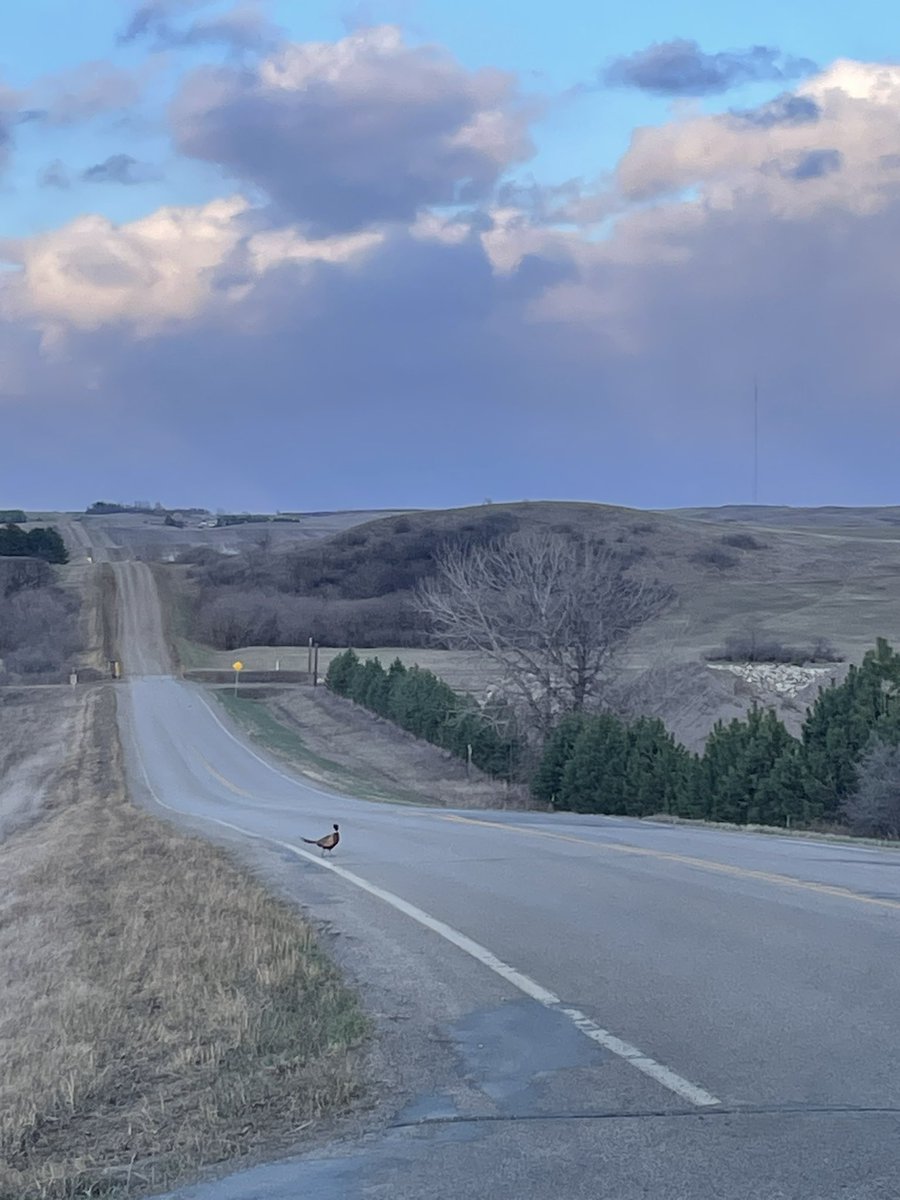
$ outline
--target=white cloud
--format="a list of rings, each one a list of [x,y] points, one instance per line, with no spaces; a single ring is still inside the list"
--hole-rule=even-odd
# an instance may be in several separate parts
[[[7,320],[27,316],[46,332],[58,336],[68,329],[91,331],[112,324],[128,324],[138,335],[149,336],[179,322],[192,320],[211,307],[223,308],[243,298],[269,269],[291,263],[347,263],[379,244],[379,233],[311,240],[292,229],[253,231],[251,204],[238,196],[195,207],[168,207],[121,226],[99,215],[84,216],[55,231],[7,244],[4,257],[19,266],[19,271],[7,274],[1,300]]]
[[[725,209],[751,196],[766,204],[772,212],[785,216],[810,215],[832,206],[861,214],[877,211],[895,199],[900,159],[900,69],[871,64],[840,62],[807,82],[794,93],[794,107],[784,104],[780,117],[773,104],[749,113],[689,117],[635,132],[630,148],[619,164],[617,181],[623,195],[632,201],[646,201],[697,189],[708,205]],[[798,98],[810,104],[805,115],[797,105]]]

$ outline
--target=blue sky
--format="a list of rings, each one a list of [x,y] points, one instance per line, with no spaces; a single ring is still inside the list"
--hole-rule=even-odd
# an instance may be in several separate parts
[[[697,0],[635,4],[374,0],[353,4],[259,0],[271,44],[237,53],[209,41],[161,49],[158,37],[118,38],[140,5],[122,0],[36,0],[6,13],[0,75],[7,113],[49,109],[50,117],[10,121],[0,237],[9,249],[0,344],[0,386],[7,436],[5,502],[80,506],[100,494],[249,507],[421,505],[557,495],[655,507],[748,500],[747,407],[753,373],[763,379],[763,501],[806,503],[894,502],[890,457],[858,436],[860,413],[885,447],[896,435],[897,363],[877,332],[894,299],[878,239],[893,239],[894,196],[885,110],[843,83],[813,104],[810,126],[752,118],[739,134],[721,114],[765,111],[772,99],[808,87],[839,58],[889,66],[900,59],[900,20],[886,20],[884,2],[715,5]],[[368,68],[340,57],[342,38],[376,23],[398,26],[403,42],[371,49],[387,97],[373,90],[371,114],[357,101],[353,73]],[[273,92],[261,61],[313,41],[327,44],[337,71]],[[230,0],[147,0],[169,32],[234,12]],[[83,95],[99,77],[129,96],[91,116],[65,121],[63,93]],[[496,208],[512,183],[535,185],[541,202],[500,230]],[[309,460],[300,496],[288,448],[318,429],[341,432]],[[722,87],[669,86],[672,54],[678,68],[731,71]],[[231,195],[244,195],[248,210],[209,223],[203,207]],[[471,231],[462,241],[418,230],[453,217]],[[183,230],[160,241],[161,209],[183,208]],[[470,144],[467,121],[479,114],[491,136]],[[802,438],[813,452],[799,470],[789,440]],[[244,448],[241,471],[221,470],[231,446]],[[615,87],[603,73],[618,61],[628,82]],[[417,55],[420,46],[439,47],[445,67]],[[755,46],[775,68],[749,69]],[[417,80],[408,105],[401,94],[405,72]],[[361,120],[374,126],[371,148],[358,135]],[[220,68],[215,87],[201,72]],[[485,82],[498,69],[509,84]]]

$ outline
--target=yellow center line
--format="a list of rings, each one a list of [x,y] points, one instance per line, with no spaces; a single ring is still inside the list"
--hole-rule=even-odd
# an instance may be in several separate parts
[[[443,814],[440,819],[461,823],[477,825],[515,832],[530,836],[588,846],[596,850],[650,858],[677,863],[715,873],[764,882],[779,886],[818,893],[873,906],[895,910],[900,909],[900,901],[868,896],[837,885],[823,884],[765,871],[739,867],[724,863],[675,853],[583,838],[572,835],[482,819]]]
[[[257,794],[252,793],[241,788],[234,784],[218,771],[207,761],[203,755],[197,752],[198,757],[210,774],[231,791],[246,798],[254,799],[258,799]]]

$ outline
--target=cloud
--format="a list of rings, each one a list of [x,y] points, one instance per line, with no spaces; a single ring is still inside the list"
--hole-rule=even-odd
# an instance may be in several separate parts
[[[636,130],[616,173],[618,190],[628,201],[641,203],[702,188],[707,204],[724,208],[742,197],[755,196],[776,212],[798,214],[836,203],[851,211],[869,212],[893,199],[897,173],[885,165],[886,156],[900,153],[900,69],[838,62],[800,86],[794,96],[780,98],[777,111],[794,119],[773,120],[770,105],[761,108],[759,121],[745,113],[691,116]],[[796,119],[797,114],[812,114],[815,108],[815,120]]]
[[[132,185],[159,180],[163,177],[158,169],[149,164],[141,163],[126,153],[118,153],[109,156],[104,160],[86,168],[80,174],[81,181],[97,183],[112,183],[124,185]]]
[[[287,268],[296,270],[298,284],[303,282],[303,271],[314,264],[351,264],[380,244],[382,236],[372,232],[310,240],[291,227],[269,227],[243,197],[233,197],[197,207],[166,207],[138,220],[120,226],[98,215],[80,217],[67,225],[32,238],[7,243],[5,257],[20,268],[13,284],[7,277],[5,314],[23,310],[42,332],[54,338],[68,330],[96,330],[108,325],[131,327],[139,336],[152,336],[161,330],[214,312],[241,320],[241,305],[268,272]]]
[[[208,503],[239,445],[240,478],[284,507],[299,506],[296,448],[315,421],[317,453],[304,467],[302,489],[322,507],[358,498],[370,503],[441,503],[502,491],[513,497],[559,491],[654,503],[734,497],[749,381],[758,372],[767,406],[768,468],[784,470],[782,499],[800,502],[840,486],[858,449],[860,481],[885,471],[900,428],[895,402],[900,354],[892,323],[900,301],[900,281],[890,249],[900,237],[900,70],[837,63],[781,102],[781,112],[818,110],[816,120],[746,120],[731,114],[676,119],[639,134],[621,162],[614,188],[597,192],[597,208],[617,213],[601,229],[553,222],[545,200],[502,185],[465,213],[421,203],[411,217],[318,233],[303,212],[294,220],[242,197],[161,210],[120,226],[96,215],[4,246],[10,268],[0,273],[0,359],[7,430],[51,412],[71,460],[75,445],[91,446],[90,483],[95,486],[98,457],[125,481],[155,478],[155,471],[202,482]],[[562,190],[549,207],[590,202],[583,190]],[[632,481],[635,460],[642,466],[642,494]],[[131,439],[113,438],[128,416]],[[387,462],[374,449],[388,444],[396,451]],[[153,471],[144,461],[148,445],[156,449]]]
[[[71,178],[68,169],[61,160],[57,159],[49,163],[38,175],[39,186],[57,188],[63,190],[68,189],[71,185]]]
[[[804,152],[797,162],[786,170],[788,177],[798,181],[818,179],[842,169],[843,162],[843,156],[839,150],[833,149],[817,149]]]
[[[822,112],[820,105],[812,96],[786,93],[754,109],[732,112],[732,116],[739,121],[760,128],[768,129],[781,125],[796,125],[817,122]]]
[[[209,45],[221,45],[237,53],[248,51],[262,52],[273,47],[277,40],[277,30],[265,17],[260,0],[249,0],[223,13],[196,19],[183,26],[173,25],[171,18],[207,4],[209,0],[151,0],[136,8],[118,40],[123,44],[149,39],[157,50]]]
[[[135,6],[125,26],[117,38],[121,45],[134,42],[156,33],[160,26],[164,26],[173,15],[203,6],[208,0],[146,0]]]
[[[265,192],[291,218],[307,221],[320,232],[349,230],[379,221],[410,220],[427,205],[476,203],[489,195],[506,169],[534,153],[527,128],[531,116],[518,97],[512,76],[496,70],[468,71],[438,47],[406,45],[398,28],[365,29],[334,43],[289,44],[251,69],[205,69],[192,74],[172,109],[172,122],[177,145],[184,154],[220,165],[225,171]]]
[[[27,108],[21,115],[23,119],[41,121],[52,125],[65,126],[82,123],[108,113],[127,110],[139,101],[143,90],[143,78],[141,74],[122,69],[107,61],[102,60],[83,64],[75,68],[48,76],[29,87],[25,101]]]
[[[607,85],[633,88],[664,96],[701,96],[721,93],[737,86],[760,81],[787,81],[815,71],[815,64],[806,59],[787,56],[773,47],[761,46],[709,53],[702,50],[695,40],[675,39],[668,42],[656,43],[645,49],[614,60],[603,73],[603,80]]]

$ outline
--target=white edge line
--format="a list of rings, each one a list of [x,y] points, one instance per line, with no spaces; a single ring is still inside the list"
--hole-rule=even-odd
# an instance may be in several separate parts
[[[720,1106],[720,1100],[601,1027],[579,1010],[564,1007],[558,996],[494,955],[490,950],[414,905],[336,864],[304,850],[292,843],[260,834],[215,817],[198,815],[195,819],[208,821],[253,839],[276,845],[336,875],[387,904],[454,945],[523,993],[547,1008],[561,1013],[585,1036],[696,1107]],[[161,807],[185,816],[193,816],[161,800],[153,788],[137,741],[133,745],[147,789],[153,798]]]

